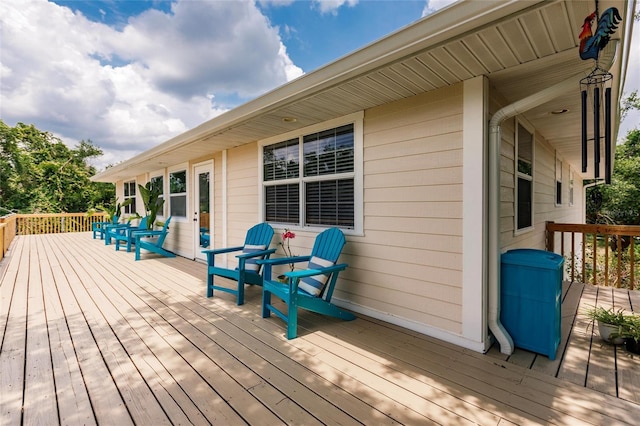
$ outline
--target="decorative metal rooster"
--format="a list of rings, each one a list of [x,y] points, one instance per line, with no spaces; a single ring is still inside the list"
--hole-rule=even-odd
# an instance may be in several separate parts
[[[584,60],[591,59],[598,60],[599,51],[606,46],[610,39],[610,35],[614,33],[622,19],[618,11],[615,7],[611,7],[604,12],[597,22],[597,26],[595,34],[592,33],[592,24],[598,13],[595,12],[586,17],[579,36],[580,42],[579,50],[580,58]]]

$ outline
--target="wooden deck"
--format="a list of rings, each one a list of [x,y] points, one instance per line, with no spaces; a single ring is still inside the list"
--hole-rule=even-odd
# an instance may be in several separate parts
[[[363,316],[349,323],[304,312],[300,319],[300,338],[287,342],[283,324],[278,318],[262,319],[259,311],[260,287],[248,288],[247,303],[239,308],[226,293],[207,300],[205,293],[205,265],[182,258],[168,259],[152,256],[135,263],[133,253],[119,252],[84,233],[18,236],[0,266],[0,326],[2,341],[0,351],[0,425],[69,424],[255,424],[412,424],[472,424],[493,425],[524,424],[637,424],[640,413],[637,390],[638,360],[623,356],[620,351],[602,349],[585,336],[571,335],[556,366],[532,354],[517,352],[507,360],[495,350],[483,355]],[[602,373],[592,376],[593,370],[609,371],[617,365],[617,397],[613,395],[610,377]],[[580,295],[570,287],[564,302],[591,298],[592,289]],[[579,320],[574,330],[585,330]]]

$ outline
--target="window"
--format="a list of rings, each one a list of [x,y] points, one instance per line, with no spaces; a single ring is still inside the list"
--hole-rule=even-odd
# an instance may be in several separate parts
[[[329,128],[313,128],[306,132],[263,146],[262,157],[263,214],[266,221],[286,225],[318,227],[336,226],[345,229],[357,229],[361,227],[359,200],[361,200],[361,168],[357,164],[356,158],[360,158],[361,142],[361,124],[352,122]]]
[[[563,177],[562,170],[562,160],[558,157],[556,152],[555,170],[556,174],[556,199],[555,203],[557,207],[562,205],[562,181]]]
[[[164,181],[163,176],[155,176],[150,179],[152,189],[159,189],[161,194],[158,198],[158,204],[159,204],[163,203],[164,199]],[[166,205],[162,205],[164,206],[157,212],[161,216],[165,216],[164,212],[166,207]]]
[[[169,207],[170,215],[177,217],[186,217],[187,207],[187,189],[186,170],[169,173]]]
[[[136,209],[136,182],[134,181],[124,182],[124,201],[131,200],[131,204],[124,206],[123,211],[124,214],[135,214],[137,210]]]
[[[533,226],[533,148],[534,140],[532,132],[528,131],[520,122],[517,122],[516,141],[516,231],[525,229]]]
[[[569,175],[569,204],[571,207],[574,203],[574,188],[573,190],[574,184],[574,177],[573,172],[574,171],[570,170]]]

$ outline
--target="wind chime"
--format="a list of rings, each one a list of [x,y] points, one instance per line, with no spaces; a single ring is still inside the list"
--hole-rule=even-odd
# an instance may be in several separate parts
[[[592,115],[593,131],[594,178],[600,179],[601,147],[601,139],[603,139],[604,147],[604,177],[607,184],[611,183],[611,85],[613,77],[611,73],[599,67],[598,59],[600,51],[606,46],[621,20],[618,10],[613,7],[608,9],[599,17],[598,0],[595,0],[595,11],[585,18],[579,37],[580,41],[579,52],[581,60],[595,60],[595,67],[588,76],[580,80],[582,116],[582,172],[586,174],[588,166],[588,142],[592,139],[588,138],[588,116]],[[596,31],[592,34],[592,24],[595,20],[597,24]],[[588,110],[588,99],[592,101],[591,115]],[[602,127],[604,127],[604,132],[602,137]]]

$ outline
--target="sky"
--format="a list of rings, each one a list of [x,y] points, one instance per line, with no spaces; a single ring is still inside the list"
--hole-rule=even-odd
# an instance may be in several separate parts
[[[104,0],[1,0],[0,5],[0,117],[9,127],[22,122],[50,132],[72,147],[81,140],[92,140],[105,154],[92,162],[98,169],[123,161],[227,111],[352,52],[450,4],[454,0],[297,0]],[[626,94],[640,86],[640,44],[640,29],[636,29],[633,42],[633,52],[628,68]],[[619,134],[624,136],[630,128],[640,127],[640,111],[633,111],[623,123]]]

